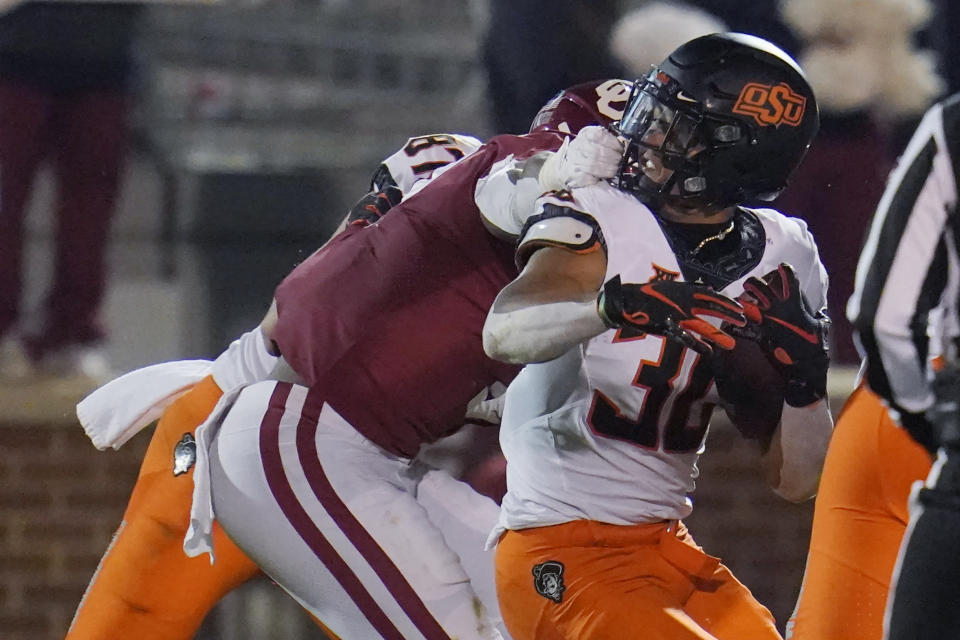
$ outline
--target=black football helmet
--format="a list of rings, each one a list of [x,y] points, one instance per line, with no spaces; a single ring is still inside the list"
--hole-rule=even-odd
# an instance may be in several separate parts
[[[586,82],[561,91],[542,107],[532,122],[530,133],[541,131],[550,131],[575,135],[584,127],[594,125],[609,127],[622,117],[634,83],[616,78]]]
[[[616,130],[628,143],[615,183],[619,188],[633,193],[654,208],[665,202],[682,209],[701,208],[717,209],[741,203],[772,200],[784,189],[792,172],[800,163],[819,128],[818,108],[814,94],[799,66],[785,52],[762,38],[738,33],[716,33],[694,39],[676,49],[646,77],[636,81],[624,115]]]

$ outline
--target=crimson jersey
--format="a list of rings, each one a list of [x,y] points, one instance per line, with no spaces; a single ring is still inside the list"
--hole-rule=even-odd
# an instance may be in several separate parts
[[[492,360],[483,351],[481,333],[489,309],[500,290],[518,275],[512,243],[496,238],[485,229],[474,196],[476,184],[496,162],[512,154],[520,158],[544,149],[557,149],[563,136],[543,132],[521,136],[497,136],[395,208],[375,225],[336,238],[296,268],[277,288],[278,321],[274,338],[286,360],[311,388],[322,390],[325,400],[363,435],[394,454],[413,458],[422,444],[436,440],[461,426],[468,401],[494,382],[508,383],[520,368]]]

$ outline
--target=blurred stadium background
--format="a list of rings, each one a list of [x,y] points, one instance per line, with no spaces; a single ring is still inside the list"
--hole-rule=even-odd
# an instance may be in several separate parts
[[[375,164],[412,135],[452,130],[487,137],[495,131],[481,53],[490,2],[478,0],[327,0],[276,2],[149,5],[135,38],[139,68],[130,151],[110,245],[110,280],[103,315],[108,331],[105,353],[117,372],[164,360],[214,356],[233,338],[257,323],[270,301],[274,285],[292,266],[327,237],[350,205],[364,192]],[[6,640],[61,638],[122,512],[150,435],[143,432],[118,452],[95,452],[76,423],[72,407],[85,389],[76,381],[52,379],[26,384],[0,383],[0,638]],[[800,588],[813,504],[789,505],[768,492],[757,471],[755,453],[718,414],[703,461],[691,531],[708,552],[720,556],[773,612],[782,628]],[[198,637],[202,640],[301,640],[324,637],[277,587],[262,580],[233,593],[213,612]],[[43,175],[31,203],[27,252],[26,308],[34,309],[50,272],[52,182]],[[836,367],[831,379],[831,400],[838,410],[854,382],[850,362]],[[776,3],[742,1],[740,6],[765,16]],[[736,27],[770,37],[771,22]],[[600,3],[624,11],[644,2]],[[719,10],[736,2],[706,2]],[[854,256],[860,236],[850,240]]]

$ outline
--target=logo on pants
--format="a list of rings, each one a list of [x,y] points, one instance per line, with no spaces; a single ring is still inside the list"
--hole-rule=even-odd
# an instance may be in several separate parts
[[[535,565],[532,570],[534,578],[534,585],[537,592],[541,595],[557,603],[562,601],[563,593],[566,588],[563,581],[564,565],[557,561],[549,561]]]
[[[178,476],[187,472],[192,468],[196,461],[196,443],[194,437],[189,433],[185,433],[182,438],[176,445],[174,449],[174,463],[173,472],[174,476]]]

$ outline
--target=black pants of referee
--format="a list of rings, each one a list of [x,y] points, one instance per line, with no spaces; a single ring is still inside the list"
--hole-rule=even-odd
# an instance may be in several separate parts
[[[894,575],[895,585],[887,609],[886,640],[940,640],[960,637],[960,448],[942,448],[924,486],[911,508],[910,523],[902,546],[898,572]]]

